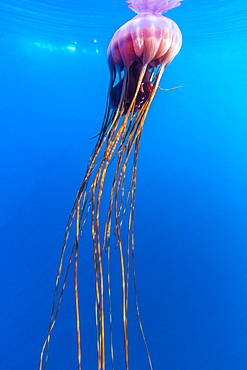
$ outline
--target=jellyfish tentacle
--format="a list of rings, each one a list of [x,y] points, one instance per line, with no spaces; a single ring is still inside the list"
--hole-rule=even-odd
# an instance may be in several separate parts
[[[97,307],[96,318],[97,316],[97,324],[100,320],[99,337],[99,341],[98,341],[100,350],[99,361],[99,368],[101,365],[104,369],[104,360],[105,362],[104,353],[104,300],[103,293],[104,289],[103,284],[102,259],[102,255],[99,234],[100,205],[103,187],[108,166],[116,150],[116,148],[122,133],[125,129],[128,120],[128,116],[127,114],[117,131],[116,128],[118,122],[117,118],[115,128],[113,125],[110,135],[114,135],[114,140],[111,138],[110,142],[107,138],[106,148],[104,150],[104,155],[101,164],[100,164],[92,184],[92,190],[93,188],[91,203],[92,201],[92,235],[94,242],[94,253],[96,262],[95,266],[96,282],[96,289],[98,300],[96,307]],[[128,369],[128,358],[127,343],[128,343],[126,327],[126,323],[125,282],[124,265],[122,262],[122,283],[123,305],[123,316],[125,337],[126,365]],[[98,281],[98,267],[100,271],[99,274],[99,284]],[[133,104],[129,108],[129,112],[132,108]],[[120,242],[120,234],[118,237]]]
[[[119,211],[123,210],[121,215],[124,216],[125,210],[122,206],[122,201],[118,202],[118,193],[126,172],[126,166],[134,144],[141,131],[145,117],[147,112],[147,108],[151,103],[150,98],[155,94],[151,94],[148,100],[140,110],[135,118],[134,109],[136,98],[144,76],[147,66],[144,66],[136,91],[136,93],[121,124],[120,123],[121,114],[118,113],[123,110],[123,101],[114,116],[114,118],[110,125],[104,127],[105,133],[104,137],[100,137],[98,141],[83,181],[77,195],[77,199],[70,216],[66,230],[63,250],[56,281],[56,296],[58,293],[58,287],[62,269],[64,256],[67,245],[71,227],[74,217],[84,225],[86,216],[83,217],[87,202],[91,205],[92,219],[92,235],[94,240],[97,240],[97,251],[94,252],[95,258],[96,298],[97,316],[96,326],[100,325],[98,337],[99,358],[98,367],[104,369],[104,330],[103,279],[102,254],[100,245],[99,234],[100,204],[106,173],[110,162],[116,152],[118,146],[119,159],[115,175],[115,183],[113,184],[112,193],[115,191],[115,195],[112,199],[106,224],[111,230],[111,215],[113,203],[113,198],[115,198],[115,217],[119,248],[122,274],[122,293],[124,334],[126,369],[128,369],[128,342],[127,325],[128,295],[129,261],[125,267],[123,252],[123,248],[121,240],[121,222]],[[67,277],[65,278],[59,298],[56,311],[54,310],[46,344],[50,339],[50,334],[54,326],[59,311]],[[92,173],[104,143],[106,143],[103,159],[99,167],[89,190],[86,190],[89,179]],[[71,253],[70,264],[72,261],[76,247],[75,243]],[[80,205],[80,216],[75,214],[79,203]],[[78,225],[77,238],[78,241],[80,230]],[[96,216],[96,232],[94,229],[95,221],[93,220]],[[77,318],[77,328],[80,326],[79,318]],[[80,362],[80,355],[78,355],[78,361]],[[77,258],[79,253],[77,249]],[[90,211],[87,210],[86,215]]]
[[[76,213],[76,207],[78,203],[82,201],[82,197],[86,194],[86,187],[101,149],[106,139],[107,135],[105,136],[101,136],[98,140],[92,155],[89,161],[88,168],[85,175],[77,194],[76,199],[69,216],[65,232],[64,240],[62,248],[55,284],[54,295],[52,309],[50,319],[50,323],[47,335],[44,342],[41,350],[39,368],[41,370],[43,366],[43,359],[44,353],[46,353],[45,358],[44,368],[46,368],[46,364],[48,359],[48,354],[50,338],[51,333],[55,325],[57,319],[61,304],[68,276],[69,271],[73,258],[75,251],[75,244],[73,244],[66,270],[64,279],[63,280],[60,293],[59,294],[59,290],[60,280],[63,268],[63,264],[68,243],[69,239],[70,232]],[[103,128],[109,132],[114,125],[117,117],[118,112],[114,112],[113,117],[110,124],[104,126]],[[83,205],[82,209],[84,210],[86,202],[88,201],[88,197],[85,198],[87,199],[83,201]],[[57,302],[57,296],[59,297]]]
[[[79,301],[78,286],[78,265],[79,245],[80,225],[80,202],[77,203],[76,212],[76,230],[75,247],[74,268],[74,289],[75,299],[76,319],[77,340],[78,361],[78,370],[81,370],[81,342],[80,321]]]
[[[127,306],[128,306],[127,299],[128,295],[126,291],[127,286],[126,285],[125,266],[124,262],[123,249],[121,238],[121,231],[119,225],[117,210],[117,204],[118,206],[117,198],[115,198],[115,218],[117,234],[119,249],[121,269],[122,281],[122,317],[123,321],[124,339],[125,358],[126,370],[130,369],[129,368],[129,364],[128,341],[128,329]],[[125,128],[129,117],[133,117],[133,113],[138,93],[146,70],[146,65],[144,65],[140,72],[139,79],[137,85],[136,90],[123,122],[120,128]],[[123,143],[121,143],[121,148],[122,150]],[[121,156],[123,156],[123,152],[121,152]],[[123,129],[120,131],[123,132]],[[118,171],[118,167],[117,169],[116,171]],[[129,141],[129,136],[128,139]]]
[[[151,370],[153,369],[150,355],[145,336],[140,314],[138,299],[136,283],[136,275],[134,259],[134,204],[135,200],[136,178],[137,163],[138,157],[138,152],[142,130],[145,118],[145,116],[157,89],[159,82],[164,70],[164,66],[161,66],[157,75],[156,80],[154,84],[154,89],[148,101],[144,104],[147,106],[140,109],[144,109],[140,114],[137,120],[139,124],[135,140],[134,139],[135,145],[135,153],[131,184],[131,200],[129,220],[129,238],[131,234],[132,256],[132,263],[134,282],[134,286],[136,305],[136,309],[140,328],[147,354],[150,367]],[[142,116],[143,111],[144,113]]]
[[[107,251],[107,281],[108,293],[109,313],[110,334],[110,346],[111,364],[112,370],[114,370],[114,355],[113,336],[113,321],[112,308],[111,289],[111,281],[110,262],[110,257],[111,249],[109,245],[108,244]]]
[[[159,89],[163,91],[168,91],[173,90],[184,87],[185,86],[179,86],[172,88],[167,89],[163,88],[162,89],[159,85]]]
[[[135,300],[136,308],[137,315],[140,329],[144,343],[149,363],[150,369],[153,370],[152,362],[144,331],[142,322],[140,314],[139,303],[137,291],[136,271],[134,254],[135,250],[134,243],[134,211],[135,195],[136,183],[137,163],[139,151],[138,148],[139,148],[141,131],[136,145],[135,152],[135,163],[133,167],[133,184],[132,191],[133,189],[132,199],[132,203],[130,215],[131,219],[131,224],[132,246],[132,265],[134,285]],[[149,99],[146,103],[148,107],[143,107],[144,114],[142,120],[142,126],[144,123],[145,119],[148,109],[154,97],[159,85],[160,80],[163,74],[165,67],[164,65],[161,65],[158,71]]]
[[[104,298],[103,294],[104,290],[103,277],[102,256],[99,233],[99,227],[100,205],[104,182],[108,166],[118,144],[121,134],[125,127],[127,121],[127,117],[125,117],[118,130],[116,133],[114,140],[108,141],[106,147],[104,151],[104,156],[93,182],[92,187],[93,187],[92,200],[92,235],[94,242],[94,254],[100,271],[99,274],[99,287],[98,284],[98,280],[96,275],[97,286],[96,290],[100,292],[99,295],[99,301],[97,307],[97,311],[96,316],[100,318],[100,357],[101,359],[100,364],[104,370],[105,364],[105,360],[104,329]],[[126,319],[125,306],[123,303],[124,330],[125,334],[125,349],[127,348],[127,344]],[[122,282],[123,296],[124,294],[125,287],[124,278],[124,266],[122,263]],[[126,364],[128,364],[128,354],[127,349],[124,350],[126,351]],[[97,199],[96,202],[96,206],[94,206],[95,201],[96,197],[95,195],[97,188],[98,185]],[[132,107],[130,105],[129,111]],[[113,129],[113,134],[115,131]],[[97,271],[95,271],[96,274],[97,275]],[[125,300],[123,297],[123,301]]]
[[[120,227],[118,227],[118,212],[119,208],[117,202],[118,197],[117,192],[118,194],[119,184],[121,183],[120,179],[123,173],[125,172],[126,164],[129,158],[129,156],[132,150],[132,148],[138,137],[140,137],[141,132],[143,125],[144,119],[139,117],[140,118],[135,120],[135,124],[137,127],[141,122],[141,127],[137,128],[135,137],[134,137],[131,142],[131,137],[136,128],[135,126],[131,130],[127,140],[127,143],[124,148],[125,149],[122,149],[119,155],[120,156],[119,163],[120,163],[123,157],[125,150],[127,150],[127,144],[128,144],[129,145],[128,150],[128,152],[126,156],[125,161],[122,165],[122,171],[119,176],[119,182],[115,181],[115,179],[118,175],[118,172],[119,168],[117,167],[116,173],[114,178],[113,185],[111,186],[115,187],[117,183],[116,192],[115,198],[116,200],[115,208],[116,226],[118,230],[118,241],[120,252],[120,256],[122,272],[122,290],[125,286],[125,274],[123,274],[124,268],[121,237],[120,232]],[[125,322],[125,316],[127,313],[128,299],[127,290],[123,295],[123,297],[125,293],[125,298],[123,298],[123,308],[124,324]],[[128,271],[127,273],[127,282],[128,280]],[[151,100],[151,99],[150,99],[149,104],[150,106]],[[157,88],[157,82],[156,84],[156,90]],[[126,331],[126,325],[125,327],[125,333]],[[126,340],[127,338],[127,332],[126,335]],[[125,343],[126,343],[127,346],[127,340]],[[150,354],[149,357],[150,359]]]

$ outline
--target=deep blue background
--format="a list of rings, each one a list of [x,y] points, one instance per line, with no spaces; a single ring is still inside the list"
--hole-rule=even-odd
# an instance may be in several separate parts
[[[158,91],[145,124],[139,158],[135,222],[137,278],[141,313],[155,370],[214,370],[218,369],[235,370],[247,369],[247,131],[247,108],[246,99],[247,77],[247,33],[245,4],[239,0],[237,8],[232,8],[231,1],[187,1],[167,14],[179,23],[184,39],[181,52],[167,69],[161,83],[164,88],[184,85],[184,88],[168,92]],[[82,6],[79,1],[3,2],[0,8],[1,25],[0,92],[0,155],[1,259],[0,368],[6,370],[37,369],[40,350],[47,331],[54,287],[54,283],[65,225],[94,143],[88,139],[98,133],[103,117],[109,77],[105,54],[108,42],[114,31],[133,15],[124,2],[119,0],[106,3],[96,2]],[[70,281],[52,341],[48,369],[61,370],[76,369],[76,349],[74,307],[72,286]],[[82,299],[83,315],[82,320],[85,369],[97,369],[94,336],[93,263],[90,239],[85,236],[85,247],[90,252],[81,263],[81,286],[91,290],[92,294]],[[131,370],[146,370],[148,366],[132,305],[131,310]],[[66,48],[73,45],[76,40],[76,52]],[[116,339],[117,346],[123,342],[121,337]],[[122,363],[115,370],[125,369]]]

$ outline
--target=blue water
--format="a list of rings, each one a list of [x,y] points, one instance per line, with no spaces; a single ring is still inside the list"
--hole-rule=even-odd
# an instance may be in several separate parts
[[[166,14],[179,24],[184,36],[182,51],[168,67],[161,82],[163,89],[183,85],[183,88],[167,92],[158,91],[146,121],[139,156],[135,221],[137,281],[142,319],[155,370],[247,370],[247,127],[246,87],[247,83],[247,14],[245,2],[238,0],[237,4],[227,1],[194,1],[184,0],[182,5]],[[108,43],[115,30],[134,15],[127,7],[123,0],[82,4],[78,1],[11,1],[2,1],[0,8],[1,30],[0,38],[1,52],[0,65],[1,77],[0,100],[1,224],[1,305],[0,368],[4,370],[32,370],[38,368],[40,350],[48,328],[55,279],[66,222],[95,141],[88,139],[98,133],[104,113],[109,76],[105,55]],[[76,346],[74,309],[72,285],[70,280],[51,343],[48,369],[59,370],[76,369]],[[83,308],[82,328],[85,370],[96,369],[94,314],[94,301],[89,299],[80,301]],[[146,370],[148,366],[133,307],[131,309],[131,370]],[[81,264],[81,285],[93,290],[93,257],[89,254]],[[84,248],[91,251],[92,246],[89,238],[85,237]],[[92,278],[84,282],[84,271]],[[125,369],[123,364],[115,370]]]

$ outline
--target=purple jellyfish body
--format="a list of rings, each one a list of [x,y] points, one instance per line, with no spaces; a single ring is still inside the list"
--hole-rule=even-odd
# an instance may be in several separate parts
[[[40,364],[39,370],[46,368],[51,333],[54,327],[60,307],[67,279],[69,267],[73,262],[74,270],[74,286],[78,351],[78,369],[82,368],[80,317],[78,286],[78,266],[79,244],[84,243],[80,239],[87,216],[91,217],[91,230],[93,245],[95,284],[95,305],[97,350],[97,370],[105,370],[109,361],[114,368],[114,345],[112,334],[115,328],[112,324],[114,313],[112,307],[110,263],[112,253],[119,253],[120,261],[119,268],[121,279],[122,312],[124,356],[123,367],[128,370],[131,362],[129,358],[128,314],[129,281],[131,273],[133,277],[137,317],[147,354],[149,366],[153,369],[151,360],[141,321],[136,290],[136,275],[134,261],[134,210],[137,164],[140,140],[145,119],[151,103],[159,86],[159,83],[165,68],[179,52],[182,42],[181,33],[176,23],[161,14],[180,5],[181,0],[131,0],[129,7],[138,14],[131,20],[118,29],[110,42],[107,53],[110,72],[110,81],[106,111],[100,133],[89,161],[86,173],[77,194],[75,202],[68,220],[56,281],[53,305],[48,333],[41,351]],[[104,186],[110,164],[113,168],[112,184],[107,191]],[[70,244],[71,246],[69,262],[64,267],[64,255]],[[111,360],[106,359],[106,346],[111,354]],[[70,236],[73,224],[75,237]],[[110,339],[106,340],[106,330]],[[65,277],[61,278],[63,269]],[[132,158],[132,166],[128,165]],[[108,204],[106,212],[104,204]]]
[[[134,111],[139,110],[148,99],[154,86],[155,78],[155,71],[160,70],[159,75],[161,76],[165,68],[172,60],[180,50],[182,40],[181,33],[175,22],[157,13],[147,13],[145,5],[145,12],[142,12],[121,27],[114,35],[109,45],[107,54],[109,66],[111,74],[111,80],[114,85],[110,91],[110,108],[117,109],[119,105],[121,97],[124,104],[124,112],[126,113],[128,108],[134,97],[136,92]],[[118,77],[119,82],[115,83]],[[140,9],[140,3],[137,8]],[[133,3],[131,7],[133,10]]]

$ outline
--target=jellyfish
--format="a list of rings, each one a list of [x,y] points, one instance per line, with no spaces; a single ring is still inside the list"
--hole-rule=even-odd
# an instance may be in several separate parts
[[[82,368],[83,362],[81,344],[78,265],[79,254],[83,253],[83,230],[87,219],[90,219],[90,231],[92,239],[95,297],[95,313],[97,370],[106,370],[109,362],[106,355],[106,348],[110,348],[110,356],[111,368],[114,368],[113,313],[111,290],[112,279],[110,266],[113,253],[119,253],[119,268],[121,279],[121,316],[124,353],[123,368],[128,370],[130,366],[128,324],[129,284],[131,275],[134,286],[133,290],[138,322],[146,350],[149,367],[153,368],[140,314],[136,285],[134,225],[134,212],[138,156],[143,126],[152,101],[157,91],[164,70],[178,53],[182,43],[181,33],[176,23],[162,14],[175,7],[179,6],[182,0],[128,0],[129,6],[137,15],[117,30],[110,41],[107,52],[110,75],[110,80],[105,113],[102,125],[86,169],[85,175],[79,189],[67,223],[55,285],[54,297],[48,332],[41,351],[39,370],[46,368],[51,335],[57,319],[68,277],[70,266],[74,268],[74,284],[78,369]],[[65,253],[69,253],[68,263],[65,263]],[[110,333],[106,338],[106,329]]]

